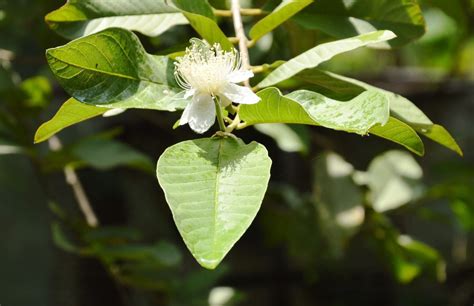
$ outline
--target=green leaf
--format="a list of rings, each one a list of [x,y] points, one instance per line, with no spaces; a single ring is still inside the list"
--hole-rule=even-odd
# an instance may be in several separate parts
[[[262,99],[259,103],[251,105],[240,105],[239,117],[248,125],[267,123],[284,123],[314,125],[323,125],[311,117],[313,113],[317,117],[321,116],[316,109],[311,113],[296,101],[291,99],[287,96],[282,96],[281,92],[275,87],[270,87],[260,91],[256,94]],[[391,116],[385,125],[375,124],[369,129],[369,133],[395,142],[420,155],[424,154],[424,147],[422,141],[411,127]],[[348,102],[341,102],[337,101],[337,103],[342,105]]]
[[[34,143],[39,143],[48,139],[65,128],[94,117],[102,115],[110,109],[84,104],[72,98],[64,103],[53,118],[41,125],[36,132],[34,139]]]
[[[413,157],[409,153],[402,151],[388,151],[374,159],[369,166],[367,173],[368,175],[368,184],[370,191],[370,200],[375,211],[380,212],[385,212],[389,210],[397,208],[417,199],[421,196],[423,190],[420,181],[423,175],[422,169]]]
[[[304,153],[308,152],[308,145],[296,131],[289,126],[285,124],[279,123],[266,123],[262,124],[258,124],[254,126],[257,131],[270,137],[274,139],[280,149],[286,152],[300,152]]]
[[[249,33],[250,38],[255,41],[259,40],[261,37],[270,32],[290,18],[301,10],[308,5],[314,1],[312,0],[283,0],[281,4],[272,12],[254,25],[251,29]]]
[[[299,80],[306,81],[311,84],[316,84],[321,87],[328,87],[328,84],[333,84],[332,91],[337,93],[337,88],[341,86],[341,90],[345,91],[348,96],[357,94],[357,88],[352,87],[346,83],[351,83],[355,86],[357,86],[369,91],[375,91],[385,95],[388,100],[390,107],[390,115],[408,125],[418,133],[429,138],[462,156],[463,154],[462,150],[447,130],[443,127],[433,123],[414,103],[402,96],[370,85],[360,81],[332,73],[315,69],[309,69],[297,74],[295,78]],[[411,149],[419,150],[412,146]],[[313,72],[316,75],[312,76]],[[412,136],[413,142],[415,139]]]
[[[158,36],[174,26],[188,23],[186,19],[177,9],[167,5],[165,0],[117,0],[104,2],[103,0],[71,0],[62,7],[48,14],[45,19],[51,28],[61,35],[67,38],[72,39],[96,33],[107,28],[116,27],[124,28],[129,30],[136,31],[149,36]]]
[[[287,79],[306,69],[313,68],[339,54],[372,44],[381,43],[396,37],[394,33],[389,31],[376,31],[345,39],[319,45],[297,56],[281,65],[269,74],[265,79],[260,82],[257,86],[261,88],[271,86]]]
[[[81,102],[96,105],[103,105],[110,108],[140,108],[173,111],[186,105],[181,88],[176,84],[173,74],[174,68],[170,59],[164,56],[153,56],[146,53],[135,34],[124,29],[112,28],[71,42],[63,46],[47,50],[47,58],[51,69],[59,82],[70,95]]]
[[[291,123],[296,124],[319,125],[310,116],[302,106],[296,102],[283,96],[278,88],[274,87],[270,87],[262,90],[256,94],[262,99],[258,104],[244,104],[240,105],[239,115],[242,120],[249,125],[265,123]]]
[[[366,91],[349,101],[339,101],[328,98],[318,93],[306,90],[299,90],[286,95],[286,97],[300,104],[317,123],[322,126],[333,129],[356,133],[364,136],[375,125],[379,124],[383,125],[389,120],[389,106],[387,98],[382,94],[376,91]]]
[[[326,153],[316,160],[315,169],[315,176],[316,176],[314,188],[315,205],[321,222],[322,231],[331,237],[328,242],[332,252],[337,256],[343,255],[343,248],[349,238],[355,234],[364,221],[365,215],[363,204],[363,195],[361,189],[355,183],[352,178],[354,171],[353,166],[345,161],[342,157],[333,153]]]
[[[461,156],[463,156],[463,151],[449,132],[443,127],[434,123],[432,126],[427,128],[419,127],[415,128],[418,132],[426,137],[431,139],[436,142],[452,150]]]
[[[369,134],[372,134],[385,139],[392,141],[401,145],[418,155],[423,156],[425,151],[424,149],[424,145],[422,141],[414,129],[413,129],[408,125],[401,121],[391,116],[389,120],[384,126],[379,125],[375,125],[369,130]]]
[[[74,157],[78,158],[81,162],[100,170],[107,170],[122,166],[127,166],[141,170],[150,173],[154,173],[154,167],[149,157],[138,151],[132,147],[123,143],[111,139],[107,139],[99,137],[91,137],[83,140],[72,146],[71,151]]]
[[[183,239],[192,254],[203,267],[210,269],[214,269],[249,227],[258,212],[266,190],[270,176],[271,161],[264,146],[254,142],[247,145],[241,140],[230,138],[214,138],[210,139],[201,139],[182,142],[167,149],[160,158],[157,165],[157,176],[173,215],[174,220]]]
[[[67,235],[64,231],[61,225],[57,222],[53,222],[51,226],[52,235],[53,241],[57,247],[58,247],[67,252],[72,253],[79,254],[81,250],[81,248],[71,241]]]
[[[176,6],[178,7],[194,29],[199,35],[211,44],[218,43],[221,45],[224,50],[229,50],[233,49],[233,45],[222,31],[215,21],[214,15],[212,9],[206,0],[194,0],[190,1],[186,0],[173,0]]]
[[[368,0],[354,0],[350,1],[340,0],[319,0],[294,17],[294,20],[304,27],[319,30],[337,38],[344,38],[376,30],[390,30],[396,34],[398,38],[391,41],[389,45],[396,46],[401,46],[422,36],[425,32],[425,24],[420,6],[414,0],[380,0],[376,1]]]

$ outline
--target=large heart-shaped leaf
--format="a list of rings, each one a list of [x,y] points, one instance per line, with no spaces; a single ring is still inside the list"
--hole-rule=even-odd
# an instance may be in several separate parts
[[[174,26],[188,23],[187,19],[183,16],[179,10],[166,4],[166,0],[69,0],[64,6],[48,14],[45,18],[50,27],[61,35],[67,38],[72,39],[92,34],[111,27],[119,27],[139,32],[145,35],[152,36],[157,36]]]
[[[135,34],[123,29],[113,28],[70,42],[64,46],[47,50],[47,56],[48,62],[54,74],[64,89],[72,96],[81,102],[96,105],[102,105],[112,108],[139,108],[174,111],[186,104],[182,91],[176,83],[173,75],[174,67],[170,59],[164,56],[153,56],[146,53]]]
[[[318,0],[293,18],[301,25],[307,28],[320,30],[336,38],[344,38],[377,30],[390,30],[397,35],[397,39],[390,41],[390,45],[395,46],[399,46],[405,44],[422,36],[425,31],[425,24],[421,9],[415,0],[354,0],[350,1],[344,0]]]
[[[275,10],[254,25],[251,29],[249,33],[250,38],[255,41],[259,39],[266,34],[270,32],[308,5],[314,1],[312,0],[284,0]]]
[[[249,227],[258,212],[265,193],[270,176],[271,161],[265,148],[260,144],[253,142],[247,145],[243,141],[231,138],[211,138],[194,140],[182,142],[167,149],[159,159],[157,167],[157,174],[159,182],[165,193],[166,199],[171,209],[175,223],[184,241],[194,257],[205,268],[214,269]]]
[[[305,52],[282,64],[268,75],[265,79],[260,82],[257,86],[261,88],[271,86],[287,79],[306,69],[313,68],[339,54],[372,44],[381,43],[396,37],[394,33],[390,31],[376,31],[345,39],[319,45]]]

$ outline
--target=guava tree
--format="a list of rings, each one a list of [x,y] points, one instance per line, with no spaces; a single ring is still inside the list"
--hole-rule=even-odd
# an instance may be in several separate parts
[[[278,124],[277,134],[288,124],[309,125],[352,133],[362,136],[374,135],[396,143],[419,156],[425,153],[420,134],[462,155],[462,151],[445,128],[432,122],[415,104],[401,96],[360,81],[317,68],[321,64],[340,54],[364,47],[387,49],[400,46],[418,38],[424,33],[424,19],[415,0],[393,0],[387,1],[299,0],[269,1],[259,8],[242,8],[238,0],[231,0],[230,10],[216,9],[206,0],[70,0],[63,6],[45,17],[52,30],[71,40],[67,45],[47,50],[46,55],[51,70],[60,84],[71,97],[61,107],[53,118],[38,128],[35,138],[37,143],[49,140],[60,146],[54,135],[66,127],[94,117],[118,115],[129,109],[146,109],[153,111],[183,112],[173,128],[188,127],[200,135],[209,131],[208,136],[181,142],[170,147],[158,158],[157,177],[170,208],[176,225],[186,245],[199,264],[208,269],[214,269],[249,227],[259,210],[269,182],[272,162],[264,146],[256,142],[246,143],[238,138],[240,130],[263,124]],[[253,63],[248,50],[261,44],[286,22],[291,22],[308,33],[318,33],[320,38],[317,44],[304,49],[295,57],[270,63]],[[179,45],[163,55],[148,54],[135,32],[152,37],[165,35],[168,30],[179,25],[190,25],[199,37],[190,37],[186,46]],[[89,220],[89,225],[96,225],[96,219]],[[220,6],[219,1],[212,1],[213,6]],[[70,168],[69,175],[74,177],[74,171]]]

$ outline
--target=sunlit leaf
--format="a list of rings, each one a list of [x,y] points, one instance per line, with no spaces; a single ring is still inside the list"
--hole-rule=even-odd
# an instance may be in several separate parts
[[[253,142],[247,145],[240,140],[229,138],[216,138],[214,139],[201,139],[182,142],[167,149],[159,159],[157,167],[157,174],[159,182],[165,193],[166,198],[173,214],[173,218],[184,241],[196,260],[205,268],[214,269],[248,228],[258,212],[265,193],[270,176],[271,161],[265,148],[260,144]]]
[[[372,44],[381,43],[396,37],[394,33],[389,31],[376,31],[345,39],[319,45],[297,56],[281,65],[273,71],[263,80],[257,86],[261,88],[271,86],[287,79],[306,69],[313,68],[339,54]]]
[[[64,6],[48,14],[45,19],[51,28],[66,38],[73,39],[99,32],[107,28],[116,27],[124,28],[129,30],[136,31],[149,36],[157,36],[174,26],[188,23],[186,19],[177,9],[167,5],[165,0],[109,0],[105,1],[101,0],[73,0],[67,2]]]
[[[98,107],[92,105],[88,105],[71,98],[63,104],[54,117],[40,126],[36,132],[34,140],[35,143],[43,142],[62,130],[72,125],[103,114],[109,110],[108,108]]]
[[[186,102],[182,97],[182,91],[175,82],[173,74],[174,66],[169,58],[162,56],[153,56],[146,53],[135,34],[123,29],[113,28],[71,42],[63,46],[47,50],[47,58],[51,69],[59,82],[70,95],[81,102],[96,105],[103,105],[110,108],[142,108],[173,111],[184,106]]]
[[[255,41],[259,39],[266,34],[270,32],[308,5],[314,1],[312,0],[284,0],[275,10],[255,24],[251,29],[249,33],[250,38]]]

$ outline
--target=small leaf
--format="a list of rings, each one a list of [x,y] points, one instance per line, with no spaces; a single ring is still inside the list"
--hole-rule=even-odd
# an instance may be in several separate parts
[[[249,125],[264,123],[290,123],[299,124],[318,125],[310,116],[302,106],[296,102],[283,96],[278,88],[274,87],[270,87],[262,90],[256,94],[262,99],[258,104],[243,104],[240,106],[239,117]]]
[[[117,0],[105,2],[102,0],[77,0],[75,1],[70,1],[60,8],[48,14],[45,19],[49,26],[58,33],[66,38],[73,39],[99,32],[107,28],[118,27],[139,32],[145,35],[152,36],[158,36],[174,26],[188,23],[186,19],[177,9],[167,5],[165,0]]]
[[[343,248],[349,238],[353,236],[358,230],[365,218],[365,214],[363,204],[363,195],[361,190],[355,183],[352,178],[354,171],[354,167],[338,155],[333,153],[326,153],[316,160],[315,169],[315,174],[316,178],[314,188],[314,201],[321,223],[322,231],[331,237],[328,242],[334,255],[339,256],[343,255]]]
[[[173,1],[187,19],[196,32],[203,38],[211,44],[219,43],[224,50],[229,50],[233,49],[233,45],[222,31],[215,21],[215,18],[211,7],[207,1],[203,0],[194,0],[190,1],[186,0],[173,0]]]
[[[40,126],[36,132],[34,140],[35,143],[39,143],[48,139],[65,128],[88,119],[99,116],[108,111],[108,108],[98,107],[82,103],[72,98],[63,104],[54,117]]]
[[[415,131],[408,125],[397,119],[391,116],[389,120],[385,125],[375,125],[369,130],[369,134],[372,134],[382,138],[384,138],[399,144],[418,155],[423,156],[425,151],[423,142]]]
[[[69,239],[61,226],[58,222],[54,222],[53,224],[52,222],[51,228],[53,240],[56,246],[67,252],[78,254],[79,254],[81,250],[82,249]]]
[[[263,80],[257,86],[261,88],[271,86],[287,79],[306,69],[313,68],[339,54],[372,44],[379,43],[392,39],[396,37],[394,33],[389,31],[376,31],[345,39],[319,45],[299,55],[283,64],[272,72]]]
[[[259,40],[261,37],[270,32],[290,18],[301,10],[308,5],[314,1],[312,0],[284,0],[275,10],[254,25],[251,29],[249,33],[250,38],[255,41]]]
[[[419,198],[422,193],[422,187],[419,181],[423,175],[422,169],[413,157],[409,153],[402,151],[388,151],[374,159],[369,166],[368,171],[368,185],[371,192],[370,198],[373,208],[378,212],[383,212],[397,208]]]
[[[293,19],[302,26],[306,28],[319,30],[336,38],[344,38],[377,30],[390,30],[396,34],[397,38],[389,42],[391,46],[400,46],[421,37],[425,32],[425,23],[423,17],[422,11],[417,1],[409,0],[379,0],[375,1],[365,0],[353,0],[349,1],[341,0],[318,0],[296,16]]]
[[[308,153],[308,145],[302,138],[298,133],[289,126],[285,124],[279,123],[265,123],[263,124],[258,124],[254,126],[257,131],[270,137],[274,139],[278,146],[282,151],[289,152],[295,152]]]
[[[461,156],[463,156],[463,152],[455,140],[447,130],[443,127],[434,123],[432,126],[427,128],[419,127],[416,128],[419,133],[448,148],[457,153]]]
[[[83,163],[100,170],[109,170],[121,166],[126,166],[138,169],[150,173],[154,172],[153,164],[149,157],[140,152],[128,145],[111,139],[107,139],[96,137],[90,137],[92,138],[87,138],[72,146],[71,153]]]
[[[176,83],[173,75],[174,67],[170,59],[164,56],[153,56],[146,53],[136,35],[124,29],[113,28],[70,42],[64,46],[47,50],[47,58],[51,69],[62,86],[70,95],[81,102],[96,105],[106,105],[110,108],[140,108],[173,111],[186,105],[181,88]]]
[[[271,161],[265,148],[260,144],[253,142],[247,145],[243,141],[230,138],[215,138],[211,139],[201,139],[182,142],[167,149],[160,158],[157,165],[157,176],[172,212],[175,223],[185,243],[198,262],[205,268],[214,269],[249,227],[258,212],[266,190],[270,176]]]

